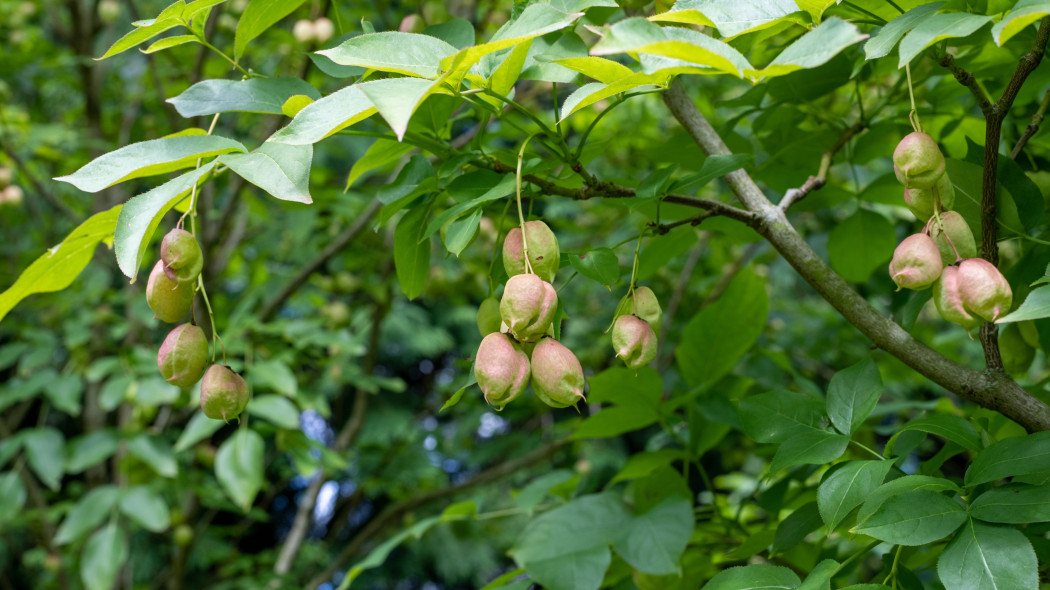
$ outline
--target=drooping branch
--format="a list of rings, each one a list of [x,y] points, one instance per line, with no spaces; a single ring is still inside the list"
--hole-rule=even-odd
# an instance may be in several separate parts
[[[847,320],[876,345],[947,390],[979,405],[1002,413],[1032,432],[1050,430],[1050,406],[1032,396],[1001,372],[981,372],[954,362],[917,340],[897,324],[881,314],[813,251],[788,221],[784,212],[770,202],[746,171],[737,170],[723,177],[733,191],[758,220],[757,230],[813,288]],[[679,82],[674,82],[662,96],[665,104],[707,155],[726,155],[730,152],[718,134],[688,96]]]

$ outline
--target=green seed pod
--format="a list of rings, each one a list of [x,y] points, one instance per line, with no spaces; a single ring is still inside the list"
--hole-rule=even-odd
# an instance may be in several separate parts
[[[920,220],[925,220],[933,217],[935,198],[939,198],[941,202],[941,211],[948,211],[953,208],[955,200],[954,186],[946,172],[937,181],[931,189],[915,188],[904,188],[904,201],[912,213]]]
[[[228,421],[237,417],[246,407],[249,397],[248,387],[243,378],[231,370],[228,366],[215,364],[208,369],[201,382],[201,407],[205,415],[210,418]]]
[[[585,380],[581,364],[575,355],[566,347],[552,338],[545,338],[536,344],[531,356],[532,382],[534,392],[547,405],[558,408],[573,406],[584,398]]]
[[[615,320],[612,331],[612,344],[617,356],[624,361],[629,368],[636,370],[647,365],[657,357],[657,339],[654,331],[648,322],[634,315],[623,315]]]
[[[502,320],[500,310],[500,302],[494,297],[489,297],[482,301],[479,307],[477,315],[477,325],[480,333],[483,337],[495,332],[499,332]]]
[[[930,286],[940,277],[943,266],[940,253],[932,238],[922,233],[907,237],[895,250],[889,266],[889,274],[898,287],[916,290],[921,290]]]
[[[180,229],[173,229],[164,236],[161,245],[161,259],[164,264],[164,272],[172,281],[189,282],[195,281],[203,269],[203,255],[199,244],[194,236],[190,233]]]
[[[208,362],[208,342],[203,330],[197,326],[190,324],[182,324],[173,329],[164,340],[158,352],[158,367],[163,377],[168,383],[184,388],[189,387],[198,382],[204,373]]]
[[[934,220],[930,225],[930,234],[941,254],[942,262],[945,266],[954,264],[960,259],[974,258],[978,255],[974,235],[964,218],[956,212],[949,211],[940,214],[941,226]],[[958,250],[958,257],[955,255]]]
[[[507,282],[500,305],[501,315],[511,334],[519,341],[534,341],[545,335],[553,320],[558,302],[557,295],[552,285],[534,274],[521,274],[511,277]]]
[[[1012,291],[1008,282],[998,269],[988,261],[980,258],[970,258],[959,264],[958,279],[958,290],[965,309],[972,314],[990,323],[1009,312],[1012,302]]]
[[[174,323],[186,316],[192,305],[195,290],[193,282],[173,281],[167,277],[163,269],[163,262],[158,261],[150,273],[146,289],[147,303],[155,314],[156,318],[168,323]]]
[[[530,365],[528,357],[518,344],[507,335],[496,332],[487,335],[482,341],[477,352],[474,367],[475,376],[487,402],[499,410],[523,392],[528,383],[530,374]]]
[[[560,265],[560,251],[557,238],[548,226],[543,221],[529,221],[524,224],[529,252],[529,259],[533,272],[547,282],[553,282]],[[523,250],[522,233],[520,228],[513,228],[507,235],[503,246],[502,259],[508,276],[512,277],[526,272]]]
[[[940,278],[933,285],[933,299],[936,307],[943,319],[961,325],[968,331],[980,325],[982,321],[970,314],[965,307],[959,289],[959,268],[954,266],[946,266],[943,270]]]
[[[904,137],[896,148],[893,155],[894,169],[898,180],[908,188],[932,188],[945,171],[945,160],[934,139],[926,133],[920,132],[914,132]]]
[[[653,329],[656,334],[659,334],[662,318],[662,310],[659,301],[651,289],[643,286],[635,288],[633,300],[629,305],[627,313],[635,315],[646,321]]]

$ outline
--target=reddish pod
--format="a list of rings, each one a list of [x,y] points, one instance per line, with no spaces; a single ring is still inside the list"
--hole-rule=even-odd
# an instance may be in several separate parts
[[[531,356],[532,384],[535,394],[547,405],[558,408],[573,406],[584,398],[585,380],[581,364],[575,355],[566,347],[552,338],[545,338],[536,344]]]
[[[920,233],[908,237],[899,244],[895,251],[889,266],[889,274],[898,287],[919,290],[929,287],[940,277],[943,267],[940,253],[932,238]]]
[[[488,335],[482,340],[476,355],[474,368],[475,376],[487,402],[499,410],[523,392],[528,383],[530,374],[530,363],[528,357],[518,344],[505,334],[495,332]]]

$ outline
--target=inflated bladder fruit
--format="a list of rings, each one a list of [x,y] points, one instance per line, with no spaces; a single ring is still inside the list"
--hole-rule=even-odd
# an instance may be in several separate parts
[[[573,406],[584,398],[585,381],[581,364],[577,358],[569,349],[553,338],[545,338],[536,344],[531,356],[532,384],[535,394],[547,405],[559,408]]]
[[[547,282],[553,282],[560,264],[560,251],[557,238],[548,226],[543,221],[529,221],[524,224],[530,264],[534,273]],[[520,228],[514,228],[509,232],[504,241],[502,257],[507,274],[512,277],[526,272],[523,250],[522,232]]]
[[[201,407],[204,414],[210,418],[228,421],[237,417],[246,407],[249,396],[248,387],[244,379],[225,365],[214,364],[206,372],[201,382]]]
[[[500,304],[500,312],[503,320],[507,325],[510,333],[519,341],[534,341],[545,335],[552,324],[558,302],[556,293],[552,285],[535,274],[519,274],[508,279]]]
[[[658,336],[662,319],[662,310],[659,302],[656,296],[649,287],[638,287],[634,290],[633,297],[628,301],[628,305],[623,311],[623,313],[633,314],[645,320],[653,329]]]
[[[530,370],[529,358],[519,345],[511,338],[505,334],[495,332],[487,335],[482,341],[477,352],[474,367],[475,376],[487,402],[499,410],[523,392],[529,382]]]
[[[188,387],[198,382],[204,373],[208,363],[208,342],[203,330],[197,326],[190,324],[182,324],[173,329],[166,337],[159,350],[157,361],[160,372],[167,382],[182,388]]]
[[[938,311],[945,320],[958,324],[969,330],[981,325],[981,320],[975,317],[965,308],[959,288],[959,268],[955,266],[946,266],[943,270],[941,276],[935,283],[933,287],[933,300]]]
[[[186,316],[192,304],[194,293],[194,286],[192,282],[185,282],[175,281],[167,277],[163,269],[163,262],[158,261],[150,273],[146,289],[146,296],[148,305],[154,313],[156,318],[168,323],[174,323]]]
[[[934,139],[926,133],[920,132],[913,132],[904,137],[895,149],[893,156],[894,169],[898,180],[908,188],[932,188],[945,172],[945,160]]]
[[[657,336],[649,323],[635,315],[621,315],[614,323],[612,331],[612,343],[617,356],[624,361],[629,368],[638,369],[647,365],[655,359],[657,354]]]
[[[929,287],[940,277],[943,267],[940,253],[932,238],[923,233],[910,235],[897,246],[889,266],[889,274],[898,287],[919,290]]]
[[[941,254],[942,261],[945,266],[956,263],[960,259],[973,258],[977,256],[977,248],[973,233],[966,221],[961,215],[953,211],[940,213],[940,224],[934,219],[930,224],[930,234]]]
[[[948,174],[944,173],[937,181],[933,187],[927,189],[923,188],[904,188],[904,201],[912,213],[920,220],[926,220],[933,216],[935,199],[939,199],[941,203],[941,211],[951,210],[954,206],[955,197],[954,188]]]
[[[1007,280],[993,264],[981,258],[971,258],[961,262],[958,267],[958,290],[963,304],[968,312],[988,322],[992,322],[1009,312],[1012,302],[1012,290]]]
[[[169,279],[184,282],[192,282],[196,280],[203,268],[203,256],[201,248],[195,237],[191,233],[176,228],[167,233],[161,242],[161,259],[164,265],[164,271]]]
[[[494,297],[489,297],[482,301],[479,307],[477,315],[477,325],[480,333],[483,337],[495,332],[500,332],[502,322],[500,310],[500,302]]]

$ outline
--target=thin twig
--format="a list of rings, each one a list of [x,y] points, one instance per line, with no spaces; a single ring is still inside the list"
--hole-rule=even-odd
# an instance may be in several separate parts
[[[1032,118],[1032,122],[1026,127],[1025,131],[1012,150],[1010,156],[1010,158],[1015,160],[1031,137],[1037,132],[1045,116],[1046,111],[1050,105],[1050,91],[1047,91],[1036,112]]]
[[[970,90],[976,100],[978,105],[985,117],[989,115],[993,106],[988,95],[976,80],[974,75],[957,64],[954,58],[951,54],[946,52],[940,59],[938,63],[943,67],[949,69],[959,83]]]
[[[794,204],[800,201],[811,192],[821,189],[826,184],[828,172],[835,155],[850,139],[865,129],[866,125],[862,122],[858,122],[845,130],[830,149],[822,155],[820,166],[817,175],[809,177],[799,188],[788,190],[780,202],[778,206],[782,211],[786,211]]]

